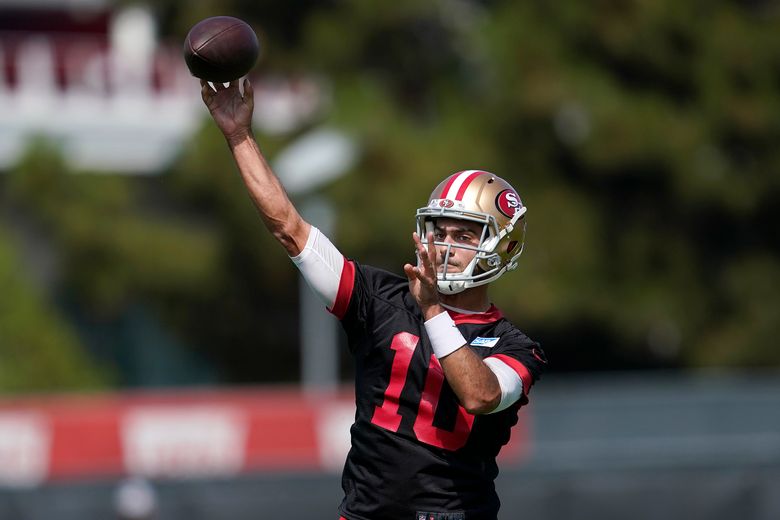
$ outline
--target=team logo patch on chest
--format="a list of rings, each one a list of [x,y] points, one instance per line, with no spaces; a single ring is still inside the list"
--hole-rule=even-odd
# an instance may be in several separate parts
[[[488,347],[486,348],[494,347],[498,342],[500,338],[496,337],[478,337],[471,341],[470,345],[478,347]]]

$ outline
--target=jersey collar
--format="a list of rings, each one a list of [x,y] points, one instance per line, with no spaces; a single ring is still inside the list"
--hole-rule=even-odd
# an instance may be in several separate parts
[[[456,325],[461,324],[485,324],[495,322],[503,318],[503,314],[495,305],[491,304],[490,308],[486,312],[468,313],[464,313],[454,309],[445,307],[448,313],[455,323]]]

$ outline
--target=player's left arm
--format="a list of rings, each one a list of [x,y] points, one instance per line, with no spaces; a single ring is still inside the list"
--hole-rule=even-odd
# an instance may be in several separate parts
[[[441,365],[447,380],[463,407],[471,414],[486,414],[511,405],[522,395],[523,382],[511,369],[507,370],[500,366],[507,367],[502,361],[487,363],[471,349],[462,347],[466,346],[466,342],[440,302],[437,286],[435,256],[432,236],[428,237],[429,252],[422,244],[419,236],[415,232],[414,237],[420,262],[416,267],[406,263],[404,270],[409,280],[410,289],[420,308],[426,321],[425,325],[435,353]]]
[[[501,402],[502,394],[502,389],[497,376],[479,356],[469,348],[459,348],[453,352],[439,359],[446,378],[464,408],[471,414],[485,414],[495,411]]]

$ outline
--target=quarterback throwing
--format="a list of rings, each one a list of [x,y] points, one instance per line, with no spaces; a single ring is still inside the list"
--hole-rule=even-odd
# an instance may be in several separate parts
[[[488,285],[516,267],[524,242],[526,209],[512,185],[492,173],[469,169],[449,175],[434,189],[424,206],[416,211],[416,231],[411,234],[417,253],[415,262],[403,265],[403,276],[362,264],[343,255],[325,235],[301,218],[262,154],[250,130],[254,102],[251,84],[245,80],[242,94],[237,81],[226,86],[201,82],[203,100],[227,141],[249,193],[270,233],[279,241],[312,288],[343,326],[355,364],[356,417],[351,429],[351,444],[342,479],[344,497],[338,513],[346,520],[495,520],[500,505],[493,482],[498,472],[495,456],[508,440],[520,406],[528,402],[529,391],[547,364],[541,348],[506,319],[488,298]]]

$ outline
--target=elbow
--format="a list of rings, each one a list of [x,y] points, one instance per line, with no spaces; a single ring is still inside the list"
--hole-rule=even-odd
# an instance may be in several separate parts
[[[273,234],[275,238],[283,247],[291,257],[297,256],[302,250],[305,244],[299,245],[294,236],[281,227],[280,229],[274,230]]]
[[[272,233],[277,241],[282,245],[290,256],[298,256],[305,246],[308,236],[309,228],[306,222],[297,214],[292,218],[286,219],[273,226]]]
[[[463,407],[469,414],[476,415],[486,414],[491,412],[496,409],[501,400],[501,393],[500,388],[490,392],[483,392],[470,396],[463,400],[462,405]]]

